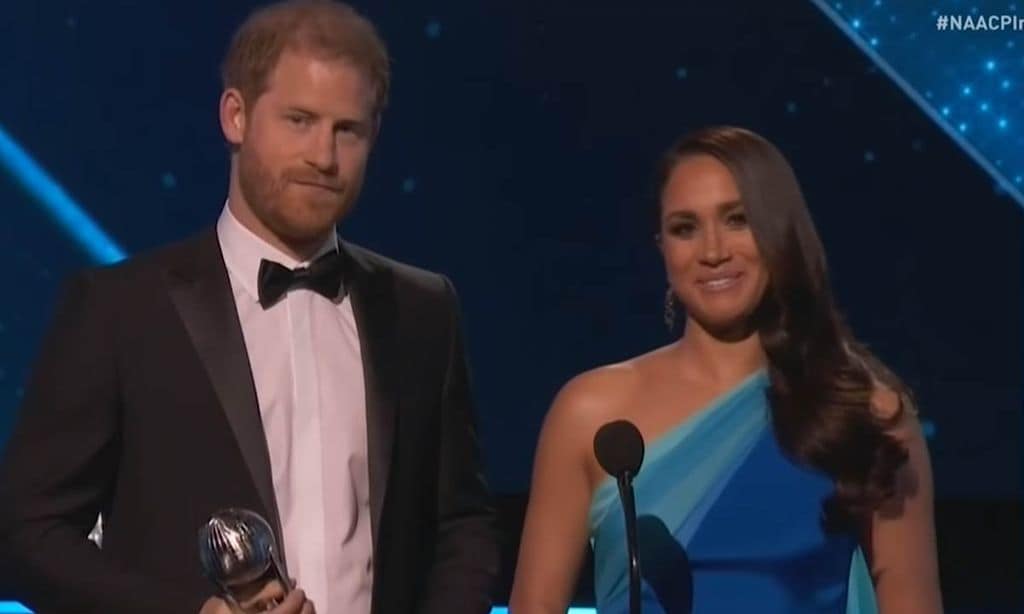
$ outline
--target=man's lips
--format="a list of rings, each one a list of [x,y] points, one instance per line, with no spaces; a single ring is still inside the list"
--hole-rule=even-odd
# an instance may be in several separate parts
[[[335,185],[320,183],[320,182],[301,180],[293,180],[294,183],[305,186],[318,188],[330,191],[336,193],[341,193],[344,187]]]

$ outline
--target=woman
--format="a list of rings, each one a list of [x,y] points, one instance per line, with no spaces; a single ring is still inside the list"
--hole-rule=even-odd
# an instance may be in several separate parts
[[[849,334],[836,309],[828,284],[824,253],[791,168],[775,147],[756,134],[734,127],[715,127],[684,137],[666,155],[661,178],[658,242],[668,275],[667,317],[679,302],[686,318],[679,341],[622,363],[597,369],[571,380],[557,396],[542,429],[511,602],[513,614],[565,613],[590,538],[595,550],[595,586],[599,612],[628,612],[628,581],[623,516],[614,482],[601,470],[591,450],[595,431],[610,420],[627,419],[637,425],[646,443],[646,459],[635,481],[644,612],[861,612],[901,614],[941,612],[933,521],[931,471],[926,447],[906,387]]]

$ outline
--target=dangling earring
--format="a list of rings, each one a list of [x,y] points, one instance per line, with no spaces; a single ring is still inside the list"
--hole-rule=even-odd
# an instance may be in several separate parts
[[[673,332],[675,328],[676,312],[675,306],[676,298],[671,286],[667,288],[665,296],[663,317],[666,326],[669,332]]]

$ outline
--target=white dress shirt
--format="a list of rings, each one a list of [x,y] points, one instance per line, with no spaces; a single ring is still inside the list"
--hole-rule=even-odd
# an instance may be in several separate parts
[[[295,289],[265,310],[258,302],[257,278],[261,259],[272,260],[289,268],[310,264],[294,260],[252,233],[239,222],[227,205],[224,209],[216,227],[245,341],[271,461],[273,484],[283,530],[283,548],[288,572],[313,602],[318,614],[369,614],[372,578],[372,544],[369,509],[366,408],[361,349],[350,298],[333,301],[307,289]],[[337,247],[337,237],[332,235],[312,259]]]

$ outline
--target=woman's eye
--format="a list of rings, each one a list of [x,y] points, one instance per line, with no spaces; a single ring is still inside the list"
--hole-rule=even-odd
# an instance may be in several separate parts
[[[669,228],[670,233],[676,236],[687,236],[692,235],[696,228],[695,224],[691,223],[684,223],[672,224]]]
[[[732,226],[737,227],[743,227],[747,225],[747,218],[745,213],[739,212],[730,214],[727,218],[727,223]]]

